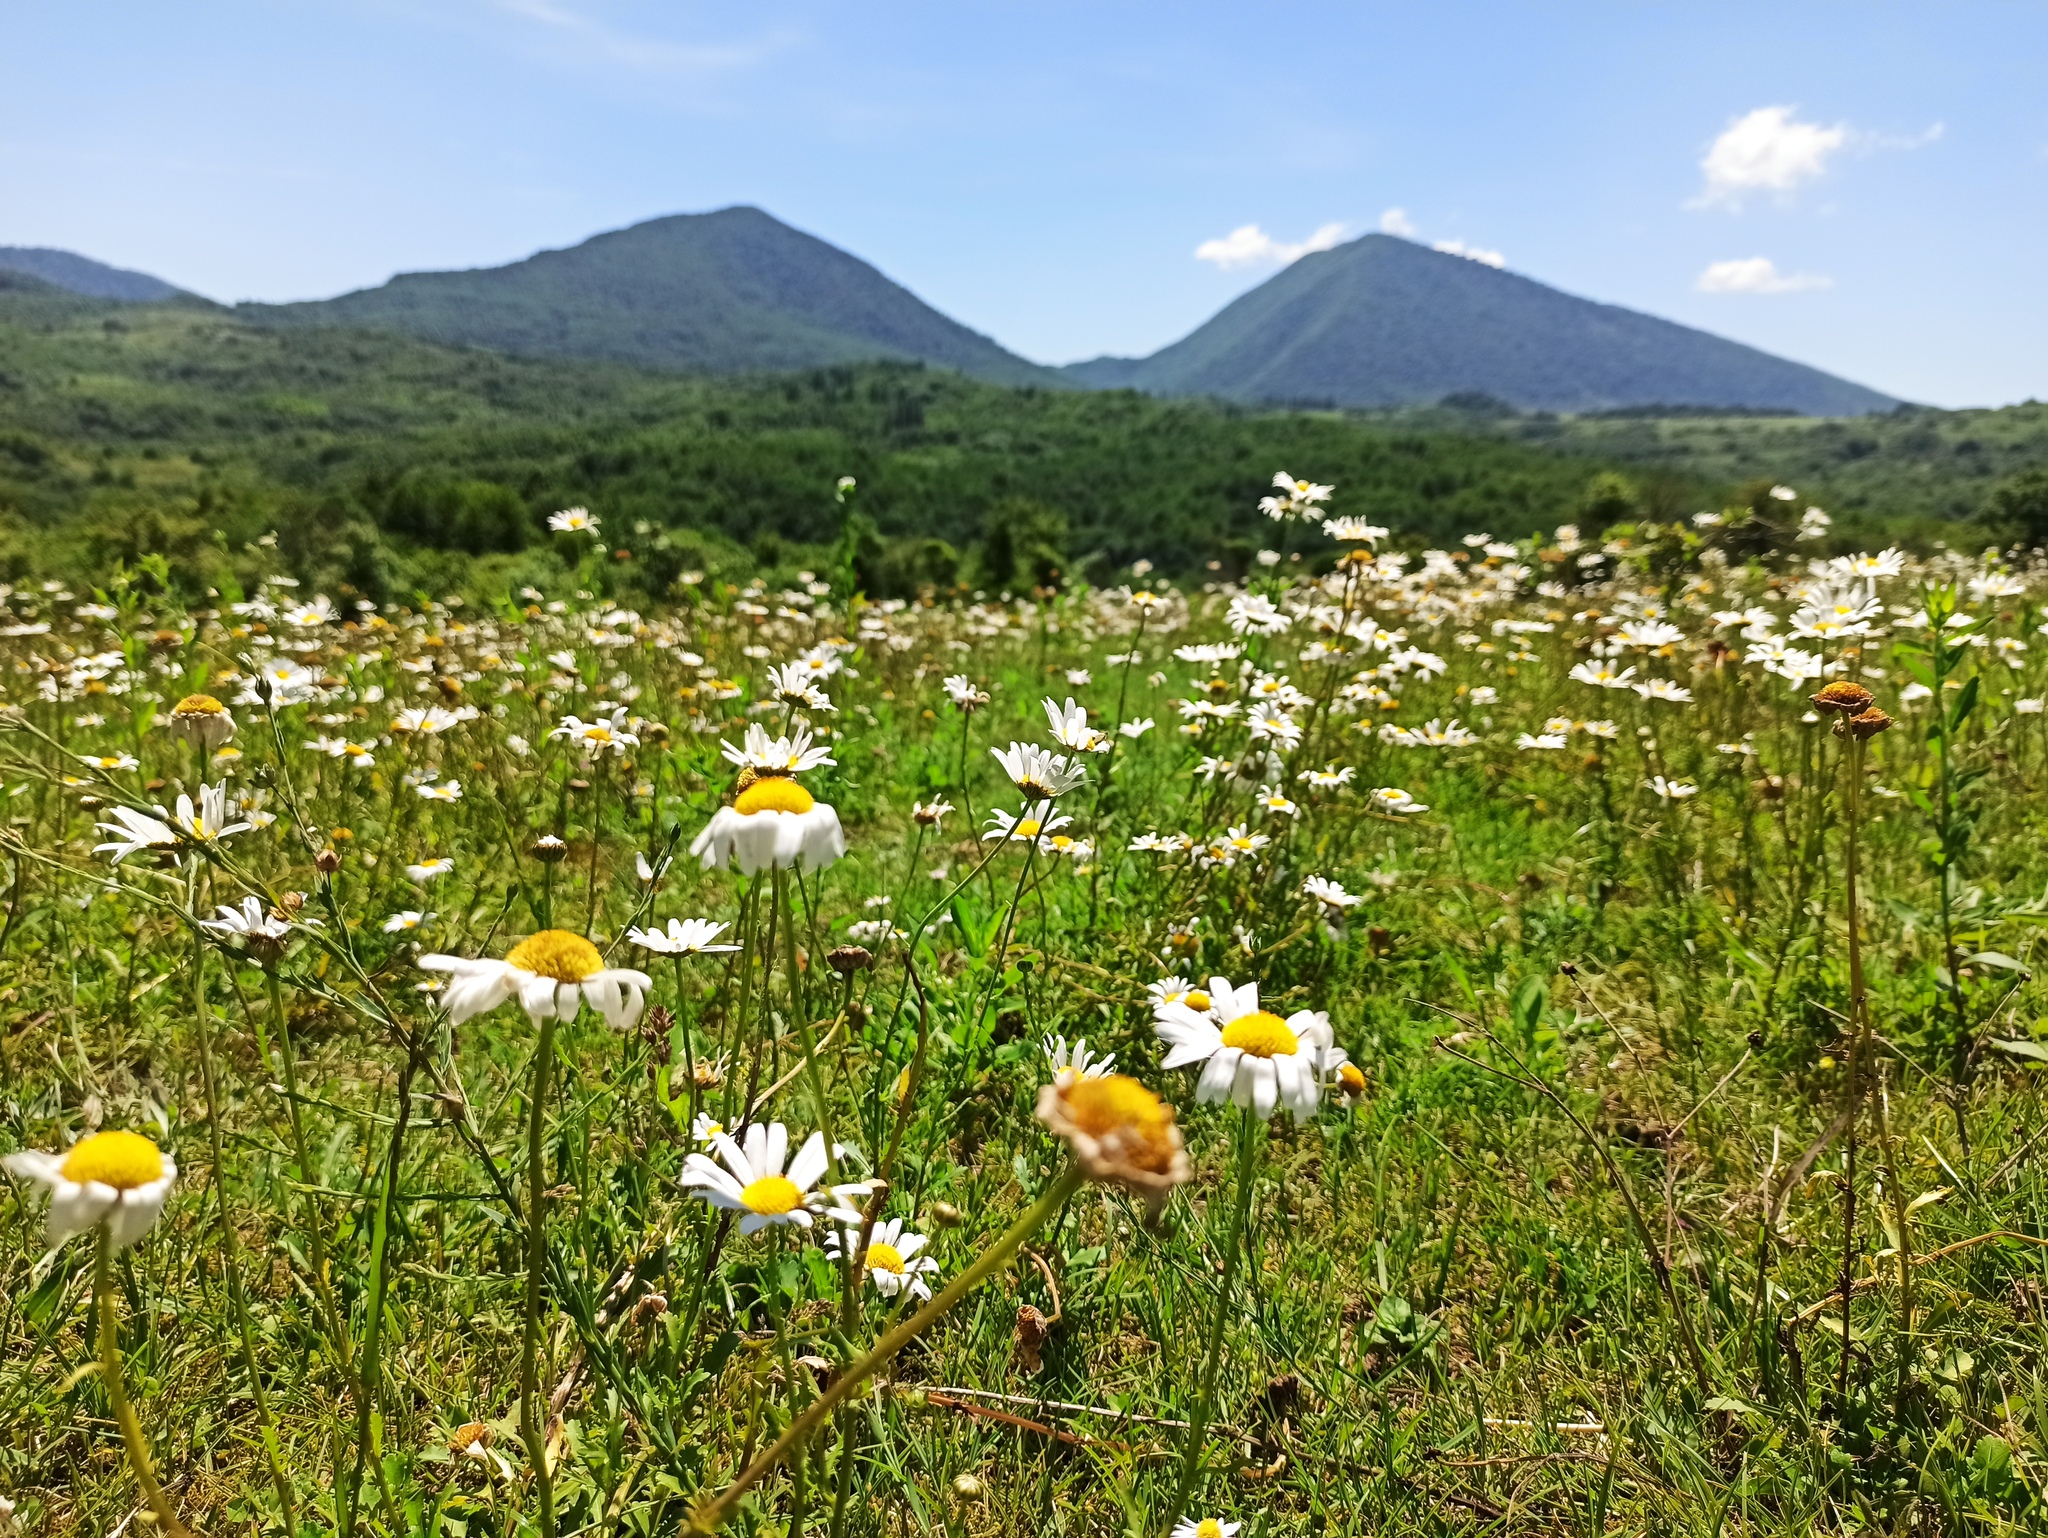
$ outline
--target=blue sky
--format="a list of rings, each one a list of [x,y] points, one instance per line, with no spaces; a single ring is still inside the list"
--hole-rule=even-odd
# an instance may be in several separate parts
[[[1390,226],[1490,253],[1539,281],[1707,328],[1922,402],[1972,406],[2048,395],[2048,7],[2039,3],[1407,4],[832,3],[758,0],[744,7],[600,0],[308,0],[194,5],[0,2],[0,244],[56,245],[146,270],[221,299],[322,297],[412,269],[496,264],[654,215],[752,202],[871,261],[948,313],[1037,360],[1147,352],[1184,334],[1304,243]]]

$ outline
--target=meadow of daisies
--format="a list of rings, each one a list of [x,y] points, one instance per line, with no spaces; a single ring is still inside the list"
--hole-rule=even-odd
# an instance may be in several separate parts
[[[683,581],[658,613],[606,597],[602,508],[552,520],[577,567],[562,589],[378,606],[269,579],[187,606],[148,571],[0,594],[0,1534],[1167,1534],[2033,1532],[2048,1464],[2041,999],[2030,970],[2048,910],[2035,789],[2048,769],[2040,575],[2019,555],[1834,550],[1826,515],[1782,486],[1758,510],[1429,550],[1343,513],[1343,490],[1277,476],[1271,542],[1242,582],[1132,569],[1126,586],[869,602],[826,573]]]

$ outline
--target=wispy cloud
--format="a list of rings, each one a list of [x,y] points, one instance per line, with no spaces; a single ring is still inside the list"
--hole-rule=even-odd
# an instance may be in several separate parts
[[[1440,240],[1433,243],[1433,249],[1439,252],[1463,257],[1496,268],[1505,268],[1505,256],[1499,251],[1466,244],[1462,239],[1453,238]]]
[[[1378,228],[1381,233],[1412,239],[1418,238],[1420,232],[1403,208],[1396,206],[1385,210],[1379,218]]]
[[[497,9],[552,30],[559,38],[569,40],[604,61],[646,73],[696,75],[725,72],[754,66],[794,41],[794,35],[780,31],[748,42],[717,44],[690,44],[630,34],[557,0],[491,0]]]
[[[1833,282],[1829,276],[1814,274],[1780,274],[1771,258],[1759,256],[1743,259],[1732,259],[1711,263],[1701,274],[1694,285],[1699,292],[1711,294],[1772,295],[1828,288]]]
[[[1196,260],[1210,262],[1225,270],[1265,264],[1286,265],[1307,254],[1331,249],[1343,239],[1347,227],[1339,221],[1322,225],[1302,243],[1287,243],[1276,240],[1254,223],[1239,226],[1225,236],[1204,241],[1194,250]]]

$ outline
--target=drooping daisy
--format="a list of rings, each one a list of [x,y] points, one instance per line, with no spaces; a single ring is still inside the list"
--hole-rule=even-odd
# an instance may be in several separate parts
[[[743,1213],[739,1229],[744,1236],[775,1224],[811,1227],[814,1204],[823,1205],[832,1194],[813,1191],[827,1171],[829,1162],[823,1133],[814,1132],[791,1159],[788,1130],[782,1123],[753,1123],[747,1127],[743,1145],[721,1132],[711,1144],[717,1159],[702,1153],[689,1154],[681,1184],[695,1188],[712,1207]],[[858,1225],[863,1216],[842,1204],[828,1209],[827,1215]]]
[[[246,896],[240,907],[219,906],[217,919],[198,921],[200,927],[222,938],[240,938],[255,948],[278,945],[289,935],[292,926],[288,920],[270,911],[257,896]]]
[[[1092,1055],[1085,1038],[1077,1038],[1070,1048],[1063,1036],[1047,1037],[1042,1043],[1042,1048],[1056,1084],[1067,1079],[1100,1078],[1114,1070],[1115,1054]]]
[[[0,1165],[19,1178],[34,1180],[48,1187],[52,1197],[45,1236],[53,1250],[74,1236],[106,1224],[115,1250],[136,1243],[158,1219],[177,1175],[175,1162],[149,1139],[126,1130],[89,1134],[61,1155],[25,1149],[0,1160]]]
[[[802,659],[779,667],[771,666],[767,671],[767,696],[785,705],[818,711],[836,713],[836,708],[816,682],[821,673],[816,672]]]
[[[672,955],[726,953],[739,951],[738,945],[710,943],[730,925],[726,922],[697,919],[681,920],[670,918],[665,930],[653,928],[632,928],[627,936],[635,945],[656,953]]]
[[[1210,1009],[1201,1013],[1183,1004],[1155,1005],[1155,1032],[1171,1048],[1162,1065],[1168,1070],[1203,1063],[1196,1098],[1203,1103],[1233,1103],[1269,1120],[1276,1108],[1284,1104],[1300,1122],[1316,1113],[1322,1076],[1346,1059],[1335,1045],[1326,1013],[1302,1010],[1285,1019],[1260,1008],[1256,981],[1234,987],[1221,976],[1210,978]]]
[[[930,1243],[926,1236],[905,1230],[903,1219],[892,1219],[875,1225],[859,1262],[867,1277],[885,1297],[895,1297],[905,1292],[920,1299],[930,1299],[930,1290],[923,1278],[940,1270],[937,1261],[920,1253]],[[853,1243],[835,1230],[828,1235],[823,1249],[834,1262],[842,1259]]]
[[[967,714],[990,702],[990,696],[987,692],[977,689],[967,675],[948,675],[943,680],[943,686],[953,704]]]
[[[816,800],[788,771],[763,772],[749,768],[731,806],[721,807],[689,847],[706,870],[733,862],[746,877],[770,868],[814,871],[830,865],[846,852],[845,837],[833,806]],[[787,754],[800,760],[816,749]],[[749,744],[759,728],[749,727]]]
[[[195,744],[210,752],[223,745],[235,735],[236,726],[232,716],[219,699],[207,694],[195,693],[182,698],[172,709],[169,720],[171,729],[181,740]]]
[[[424,970],[451,973],[451,980],[441,995],[452,1023],[457,1025],[516,996],[534,1023],[553,1018],[571,1019],[586,1000],[614,1029],[623,1029],[637,1021],[653,979],[638,970],[605,967],[602,956],[587,938],[562,930],[543,930],[519,942],[502,960],[462,958],[438,954],[422,955],[417,964]]]
[[[94,846],[94,853],[109,853],[112,863],[118,864],[129,855],[149,848],[162,852],[176,851],[179,841],[176,831],[165,822],[121,805],[108,809],[115,821],[96,824],[99,829],[114,835],[109,841]]]

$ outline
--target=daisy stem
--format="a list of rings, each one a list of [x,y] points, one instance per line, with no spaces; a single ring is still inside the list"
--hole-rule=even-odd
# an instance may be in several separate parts
[[[545,1212],[545,1107],[554,1050],[555,1019],[541,1021],[529,1105],[527,1192],[528,1264],[524,1304],[523,1337],[520,1382],[520,1430],[534,1474],[541,1538],[555,1538],[555,1516],[551,1473],[547,1463],[545,1436],[539,1413],[539,1350],[542,1281],[546,1263]]]
[[[191,1532],[179,1521],[155,1475],[142,1429],[126,1394],[118,1343],[112,1272],[113,1241],[109,1223],[103,1221],[96,1233],[94,1284],[97,1305],[101,1373],[115,1419],[119,1425],[130,1462],[148,1506],[161,1530],[173,1538],[191,1538]]]
[[[1079,1168],[1069,1168],[990,1248],[908,1320],[895,1326],[864,1356],[848,1368],[809,1407],[718,1496],[698,1507],[691,1515],[687,1532],[712,1534],[732,1515],[740,1497],[813,1436],[833,1410],[904,1348],[952,1310],[975,1286],[1009,1263],[1019,1248],[1057,1212],[1086,1179]]]
[[[1190,1418],[1177,1487],[1164,1526],[1171,1530],[1184,1512],[1201,1466],[1204,1435],[1212,1412],[1222,1355],[1223,1339],[1254,1186],[1253,1173],[1259,1149],[1258,1135],[1263,1125],[1249,1107],[1241,1113],[1236,1164],[1236,1199],[1225,1251],[1224,1268],[1208,1336],[1198,1401]]]

